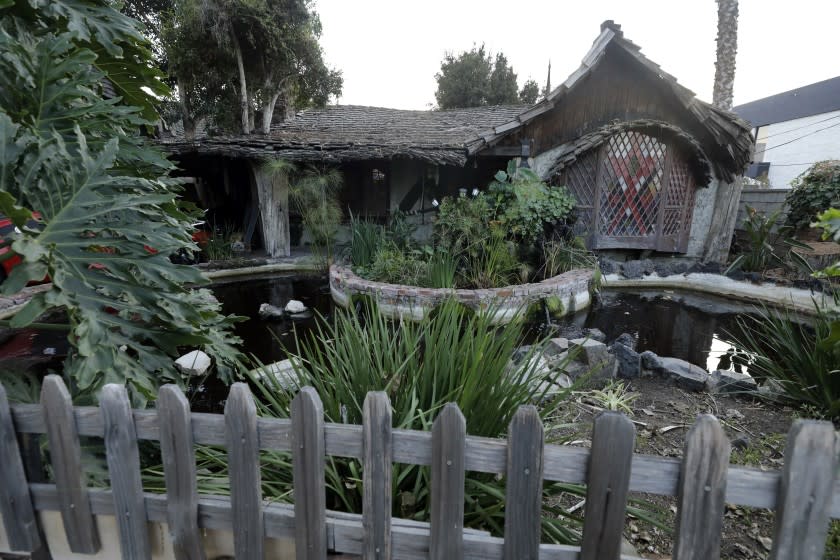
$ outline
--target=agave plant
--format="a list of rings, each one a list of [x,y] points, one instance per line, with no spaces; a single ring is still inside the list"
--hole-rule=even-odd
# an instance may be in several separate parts
[[[218,374],[230,381],[240,356],[230,329],[233,320],[220,315],[219,306],[206,291],[187,289],[207,282],[196,269],[172,264],[168,256],[183,248],[197,249],[191,241],[193,215],[177,200],[178,183],[166,176],[174,166],[139,134],[140,129],[151,125],[140,108],[121,104],[119,99],[105,100],[101,94],[103,80],[110,79],[127,101],[142,103],[147,110],[154,98],[140,88],[165,89],[148,66],[148,43],[142,38],[137,22],[118,13],[107,1],[0,1],[0,161],[0,208],[21,231],[2,240],[24,259],[1,286],[4,294],[16,292],[30,282],[51,278],[51,289],[36,296],[10,321],[15,328],[29,325],[49,309],[64,308],[68,315],[72,349],[64,368],[79,399],[91,399],[104,383],[126,383],[137,407],[154,396],[161,382],[185,383],[171,361],[183,347],[202,347],[215,358]],[[43,227],[26,228],[36,210]]]

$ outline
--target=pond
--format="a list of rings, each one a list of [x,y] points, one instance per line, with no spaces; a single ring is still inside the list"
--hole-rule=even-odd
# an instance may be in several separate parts
[[[749,312],[752,308],[714,297],[662,292],[634,293],[603,291],[590,308],[564,320],[559,321],[560,329],[596,328],[602,331],[610,342],[623,333],[629,333],[637,339],[637,352],[649,350],[659,355],[680,358],[710,371],[717,369],[733,370],[740,366],[727,357],[727,351],[733,348],[730,333],[738,331],[737,318]]]

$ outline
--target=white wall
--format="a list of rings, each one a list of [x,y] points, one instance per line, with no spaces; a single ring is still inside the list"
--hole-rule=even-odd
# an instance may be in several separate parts
[[[835,111],[760,127],[757,142],[766,144],[762,161],[771,163],[768,177],[771,188],[789,188],[792,180],[809,168],[812,163],[828,159],[840,159],[840,111]]]

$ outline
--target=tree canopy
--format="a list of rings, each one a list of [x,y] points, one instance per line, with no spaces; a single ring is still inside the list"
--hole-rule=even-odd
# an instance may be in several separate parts
[[[0,0],[0,159],[0,209],[20,230],[3,237],[2,244],[24,258],[0,287],[3,294],[16,293],[30,281],[52,280],[49,289],[34,296],[11,320],[11,327],[29,326],[48,310],[66,310],[72,350],[63,368],[77,399],[92,400],[104,383],[125,383],[136,406],[155,396],[158,385],[168,382],[187,383],[172,363],[182,349],[201,347],[216,360],[217,373],[229,381],[238,365],[237,339],[230,331],[233,319],[221,316],[219,304],[205,291],[188,287],[208,282],[196,268],[172,264],[170,254],[194,246],[191,239],[193,215],[178,199],[179,183],[167,175],[174,166],[139,133],[153,123],[147,117],[158,94],[168,92],[151,62],[151,52],[138,23],[114,10],[108,0]],[[106,100],[102,94],[107,79],[120,96]],[[29,227],[36,210],[40,228]]]
[[[539,88],[533,80],[528,80],[518,92],[517,76],[504,54],[500,52],[494,56],[481,45],[459,54],[446,53],[442,62],[440,71],[435,75],[438,85],[435,95],[439,109],[443,109],[523,103],[534,103],[539,95]]]
[[[321,23],[309,0],[169,0],[166,8],[161,10],[159,39],[169,73],[176,88],[175,106],[189,136],[199,118],[208,118],[216,128],[237,130],[247,134],[255,128],[255,121],[259,116],[261,132],[268,133],[277,105],[285,112],[313,105],[324,105],[331,97],[341,94],[343,80],[340,71],[327,67],[319,42]],[[128,4],[147,4],[152,0],[130,0]]]

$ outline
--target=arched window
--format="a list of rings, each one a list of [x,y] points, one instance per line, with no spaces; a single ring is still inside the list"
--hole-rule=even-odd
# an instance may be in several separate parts
[[[578,200],[578,231],[587,236],[589,247],[593,249],[626,248],[676,252],[686,251],[694,201],[695,179],[683,151],[677,146],[641,132],[631,130],[615,134],[598,147],[583,154],[561,173],[560,182],[568,187]]]

